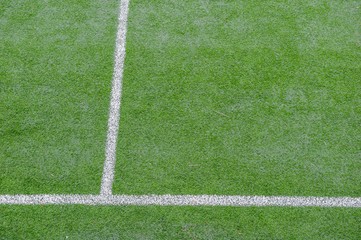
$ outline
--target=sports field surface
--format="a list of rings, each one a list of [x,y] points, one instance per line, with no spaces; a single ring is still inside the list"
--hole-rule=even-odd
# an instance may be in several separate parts
[[[29,0],[2,0],[0,4],[0,239],[359,239],[361,225],[361,1],[321,0],[292,1],[208,0],[81,0],[77,1]]]

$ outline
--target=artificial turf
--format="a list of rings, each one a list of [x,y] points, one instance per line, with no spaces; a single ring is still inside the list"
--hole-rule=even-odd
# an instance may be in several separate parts
[[[52,0],[1,0],[0,7],[0,153],[0,194],[81,193],[98,193],[99,189],[103,163],[113,64],[116,26],[117,28],[118,0],[105,1],[101,0],[58,1]]]
[[[133,0],[130,5],[127,39],[123,94],[114,192],[125,194],[203,194],[325,196],[347,196],[360,197],[361,193],[361,101],[361,33],[360,28],[361,14],[361,1],[320,0],[292,1],[231,0],[225,1],[179,0]]]
[[[118,239],[261,239],[359,239],[359,231],[361,224],[361,209],[323,208],[300,208],[258,207],[235,208],[231,207],[142,207],[130,206],[124,207],[84,206],[0,206],[0,239]]]

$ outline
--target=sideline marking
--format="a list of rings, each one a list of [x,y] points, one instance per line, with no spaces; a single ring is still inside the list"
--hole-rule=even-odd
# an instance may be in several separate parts
[[[90,205],[128,205],[145,206],[149,205],[168,206],[239,206],[278,206],[301,207],[346,207],[361,208],[361,198],[341,197],[303,197],[281,196],[235,196],[213,195],[0,195],[0,205],[65,205],[69,204]]]
[[[114,70],[113,75],[110,106],[109,113],[108,128],[106,146],[106,153],[101,184],[100,195],[112,195],[112,185],[114,177],[114,172],[116,157],[116,147],[118,132],[119,125],[120,111],[122,88],[123,69],[126,51],[125,52],[126,36],[126,32],[128,13],[129,0],[121,0],[120,6],[120,10],[118,18],[118,24],[116,41],[115,54]]]

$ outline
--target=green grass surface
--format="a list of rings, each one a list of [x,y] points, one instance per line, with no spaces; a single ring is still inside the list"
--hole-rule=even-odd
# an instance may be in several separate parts
[[[323,0],[290,1],[194,0],[131,0],[117,164],[114,193],[131,194],[185,193],[196,194],[355,196],[361,196],[361,101],[361,16],[361,1]],[[113,0],[72,1],[36,0],[0,0],[0,194],[83,193],[98,193],[103,163],[116,26],[119,1]],[[348,208],[282,207],[221,207],[53,206],[0,206],[0,239],[261,239],[358,239],[361,226],[361,210]]]
[[[0,7],[0,167],[0,194],[57,193],[98,193],[103,163],[113,63],[115,37],[118,9],[118,1],[88,0],[73,1],[17,0],[1,0]]]
[[[114,188],[116,193],[138,194],[225,194],[248,195],[361,196],[361,56],[360,1],[321,0],[291,1],[235,1],[178,0],[160,1],[137,0],[131,2],[129,19],[121,120],[115,183]]]
[[[267,207],[263,208],[201,207],[102,207],[68,206],[0,206],[0,239],[359,239],[359,230],[361,226],[361,209],[299,208],[289,208]]]

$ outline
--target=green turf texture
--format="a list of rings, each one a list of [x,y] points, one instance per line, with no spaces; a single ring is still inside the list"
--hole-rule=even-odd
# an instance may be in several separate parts
[[[158,0],[133,0],[130,5],[123,92],[117,162],[114,189],[116,193],[133,194],[203,194],[323,196],[361,196],[361,28],[361,1],[321,0],[292,1],[230,0],[209,1],[205,0],[164,1]]]
[[[0,206],[0,239],[118,239],[261,239],[359,239],[359,230],[361,226],[361,209],[301,208],[255,207],[243,208],[221,207],[127,207],[51,206]]]
[[[115,36],[119,2],[114,0],[105,1],[101,0],[58,1],[52,0],[1,0],[0,7],[0,167],[0,194],[59,193],[98,193],[104,160],[107,123],[114,55]]]

